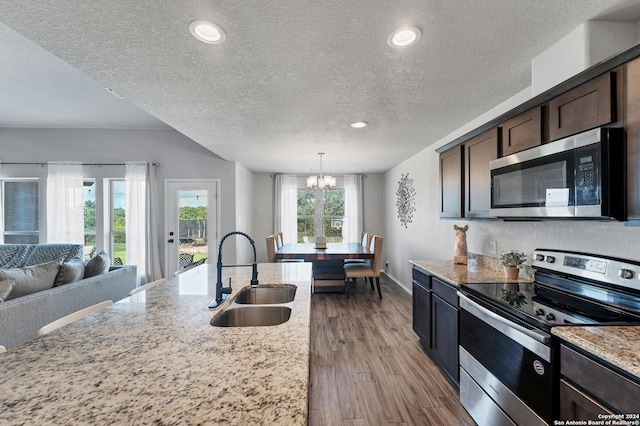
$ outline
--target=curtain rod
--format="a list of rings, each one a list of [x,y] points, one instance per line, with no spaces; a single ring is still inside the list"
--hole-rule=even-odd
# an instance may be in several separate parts
[[[45,162],[4,162],[0,161],[0,165],[38,165],[45,166],[49,164]],[[82,166],[125,166],[125,163],[81,163]],[[153,162],[152,165],[156,167],[160,166],[160,162]]]

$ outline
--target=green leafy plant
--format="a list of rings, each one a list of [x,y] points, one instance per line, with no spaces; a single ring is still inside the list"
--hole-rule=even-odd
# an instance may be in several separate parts
[[[514,250],[506,251],[501,252],[500,259],[503,266],[510,267],[516,267],[527,261],[526,255],[522,252]]]

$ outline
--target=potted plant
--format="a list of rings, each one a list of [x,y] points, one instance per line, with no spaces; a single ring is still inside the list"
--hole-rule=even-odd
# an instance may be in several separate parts
[[[519,274],[518,267],[527,260],[527,259],[524,253],[519,251],[513,250],[508,251],[503,251],[500,256],[500,257],[504,270],[506,279],[517,279]]]

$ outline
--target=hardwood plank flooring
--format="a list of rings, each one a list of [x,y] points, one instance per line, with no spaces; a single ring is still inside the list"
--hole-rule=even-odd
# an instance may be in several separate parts
[[[397,425],[476,425],[460,404],[458,390],[445,375],[422,347],[412,329],[412,297],[384,275],[381,281],[383,300],[361,280],[351,287],[349,300],[344,294],[313,294],[311,305],[311,331],[309,413],[309,426]]]

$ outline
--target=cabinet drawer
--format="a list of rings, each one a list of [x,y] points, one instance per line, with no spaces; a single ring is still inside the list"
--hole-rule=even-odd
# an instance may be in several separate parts
[[[420,284],[423,288],[427,289],[431,289],[431,276],[428,275],[420,271],[414,267],[412,271],[412,276],[413,280]]]
[[[568,420],[591,420],[600,418],[599,415],[606,414],[614,414],[580,390],[576,388],[562,378],[560,381],[560,418]]]
[[[502,156],[506,156],[532,147],[538,146],[542,144],[542,107],[537,107],[507,121],[500,126],[502,129]]]
[[[433,277],[432,280],[432,291],[442,299],[457,309],[459,305],[458,301],[457,290],[452,286],[448,284],[437,278]]]
[[[640,384],[634,382],[591,359],[563,345],[561,345],[561,374],[608,406],[621,413],[637,413],[640,399]]]
[[[616,120],[615,108],[616,104],[615,96],[616,72],[609,72],[593,79],[549,101],[549,136],[552,141],[577,133],[610,123]]]

